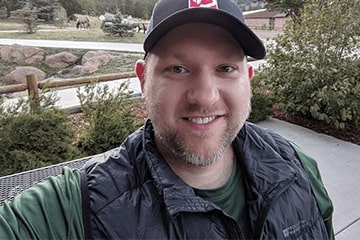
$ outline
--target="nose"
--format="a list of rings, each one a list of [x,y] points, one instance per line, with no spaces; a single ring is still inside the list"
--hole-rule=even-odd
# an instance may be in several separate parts
[[[189,103],[195,104],[204,108],[210,107],[219,100],[220,95],[219,92],[218,79],[210,72],[206,72],[204,71],[193,75],[193,79],[191,81],[191,85],[187,93],[187,98]]]

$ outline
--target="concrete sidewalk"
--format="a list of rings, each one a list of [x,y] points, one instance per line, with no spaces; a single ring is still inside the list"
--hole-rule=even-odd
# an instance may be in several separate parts
[[[322,177],[324,183],[333,202],[335,210],[333,220],[336,239],[340,240],[359,239],[360,233],[360,189],[359,185],[360,179],[360,146],[347,142],[322,134],[317,133],[311,130],[292,124],[275,119],[268,119],[257,124],[278,133],[284,137],[300,146],[305,152],[317,160]]]

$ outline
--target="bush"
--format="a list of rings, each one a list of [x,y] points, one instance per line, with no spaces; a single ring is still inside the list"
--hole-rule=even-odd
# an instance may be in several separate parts
[[[27,7],[24,7],[26,8],[16,10],[11,12],[11,18],[13,19],[24,26],[26,32],[30,34],[35,33],[37,29],[38,25],[38,20],[36,11]]]
[[[57,6],[54,11],[54,25],[58,27],[59,28],[66,28],[68,23],[68,20],[66,11],[63,7],[59,6]]]
[[[115,16],[114,20],[110,21],[103,21],[101,27],[102,30],[106,33],[113,35],[119,35],[119,37],[133,37],[136,31],[136,28],[138,25],[124,18],[121,13],[117,13]]]
[[[14,106],[8,107],[1,107],[0,128],[0,164],[1,166],[0,175],[6,175],[55,164],[73,159],[79,157],[78,153],[72,145],[73,130],[68,119],[67,113],[55,107],[55,99],[53,95],[42,95],[38,101],[30,101],[22,99]]]
[[[251,112],[249,117],[249,121],[254,122],[256,122],[267,119],[269,116],[273,115],[273,106],[275,102],[274,98],[270,92],[263,86],[263,84],[258,76],[255,76],[251,81],[252,89],[252,93],[253,95],[251,101]]]
[[[290,22],[286,27],[283,34],[276,36],[274,44],[269,46],[269,52],[266,66],[260,71],[260,77],[266,82],[268,87],[279,100],[279,105],[286,113],[298,115],[326,122],[338,128],[358,128],[360,123],[360,72],[359,45],[360,19],[360,1],[345,0],[327,1],[324,5],[310,4],[306,5],[302,12],[300,21],[294,23]]]
[[[100,87],[96,87],[94,84],[86,86],[84,92],[77,91],[77,94],[80,101],[81,107],[85,117],[86,127],[86,131],[79,141],[78,146],[86,155],[92,155],[100,153],[119,146],[123,141],[123,140],[141,125],[136,122],[136,118],[134,111],[138,103],[132,100],[131,99],[131,93],[128,89],[129,82],[123,82],[118,89],[111,91],[107,85]]]

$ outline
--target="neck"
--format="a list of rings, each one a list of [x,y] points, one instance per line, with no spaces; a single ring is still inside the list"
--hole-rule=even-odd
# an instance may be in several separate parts
[[[212,164],[205,166],[195,166],[184,161],[180,159],[165,159],[170,166],[173,171],[185,182],[192,187],[199,189],[214,189],[223,186],[230,177],[232,173],[234,166],[234,152],[231,146],[225,152],[222,157]]]

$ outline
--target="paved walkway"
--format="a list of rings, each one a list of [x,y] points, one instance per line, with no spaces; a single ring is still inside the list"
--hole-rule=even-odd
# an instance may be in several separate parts
[[[261,126],[272,130],[278,133],[284,137],[300,146],[304,151],[317,160],[323,181],[334,204],[334,227],[336,235],[336,239],[340,240],[359,239],[360,233],[360,189],[359,185],[360,179],[360,146],[347,142],[322,134],[317,133],[311,130],[292,124],[275,119],[270,119],[257,124]]]

